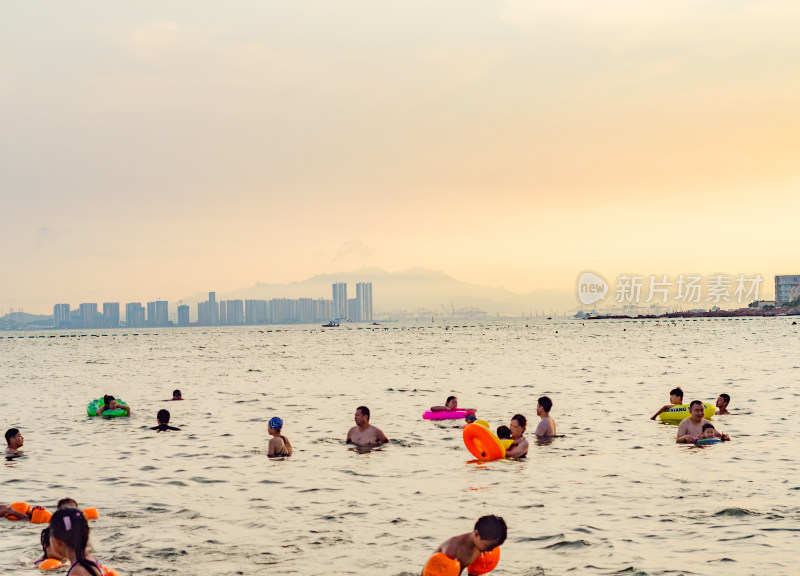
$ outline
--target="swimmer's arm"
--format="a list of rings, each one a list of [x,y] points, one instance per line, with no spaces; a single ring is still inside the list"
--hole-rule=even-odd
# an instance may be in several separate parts
[[[658,415],[672,407],[671,405],[665,405],[656,412],[651,418],[651,420],[655,420]]]
[[[432,406],[430,409],[431,412],[437,412],[446,411],[448,410],[447,407],[443,406]]]
[[[276,454],[276,452],[277,438],[273,438],[269,440],[268,451],[268,456],[272,456]]]
[[[551,424],[549,420],[542,420],[537,426],[535,433],[536,437],[541,437],[552,436],[551,429]]]
[[[377,443],[380,444],[388,443],[389,441],[388,437],[384,434],[382,430],[375,428]]]
[[[26,514],[19,512],[10,506],[6,505],[0,505],[0,517],[12,517],[23,520],[28,520],[31,518]]]
[[[523,456],[527,454],[528,450],[528,440],[524,439],[518,444],[509,450],[506,451],[506,456],[514,458]]]
[[[346,443],[353,443],[351,436],[353,428],[351,428],[348,432],[346,439]]]
[[[131,412],[131,410],[130,406],[124,405],[118,405],[118,408],[122,408],[126,413],[127,416],[130,416]]]

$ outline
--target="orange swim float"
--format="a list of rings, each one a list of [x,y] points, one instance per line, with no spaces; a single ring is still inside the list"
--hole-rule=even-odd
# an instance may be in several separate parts
[[[465,445],[472,455],[481,460],[492,460],[505,457],[505,449],[500,440],[495,434],[485,427],[474,423],[465,427],[463,431],[463,438]]]
[[[473,563],[468,566],[468,573],[472,576],[480,576],[492,571],[498,565],[500,558],[500,547],[498,546],[490,551],[482,553]]]
[[[43,508],[37,508],[32,511],[31,517],[31,523],[38,524],[49,523],[52,516],[50,512]]]
[[[459,561],[451,558],[443,553],[435,553],[428,561],[423,569],[422,576],[459,576],[461,572],[461,565]]]
[[[28,503],[24,502],[15,502],[9,505],[9,506],[17,512],[30,516],[32,508]],[[7,520],[16,521],[20,519],[16,517],[8,517]]]
[[[52,559],[48,558],[41,562],[37,567],[42,570],[48,570],[60,568],[69,565],[58,561],[60,560]]]

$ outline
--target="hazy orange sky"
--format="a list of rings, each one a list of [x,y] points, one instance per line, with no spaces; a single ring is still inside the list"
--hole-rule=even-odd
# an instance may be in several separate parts
[[[787,1],[631,1],[269,2],[8,2],[0,20],[0,211],[0,308],[50,314],[55,302],[175,300],[204,290],[228,291],[261,282],[287,282],[371,265],[395,272],[415,265],[441,270],[461,280],[523,292],[539,288],[573,290],[577,274],[590,268],[603,274],[762,273],[769,291],[775,273],[800,273],[796,252],[800,203],[800,3]]]

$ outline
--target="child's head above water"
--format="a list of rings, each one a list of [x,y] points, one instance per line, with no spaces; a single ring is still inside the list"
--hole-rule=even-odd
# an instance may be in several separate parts
[[[112,395],[105,395],[103,399],[104,401],[104,405],[107,407],[111,407],[116,405],[116,400],[114,396]]]
[[[470,423],[474,423],[477,419],[477,418],[474,413],[468,413],[465,418],[465,419],[468,424]]]
[[[73,553],[78,564],[84,566],[88,564],[94,568],[94,564],[90,564],[86,559],[85,554],[89,539],[89,525],[83,513],[75,507],[66,507],[57,510],[50,519],[50,545],[55,554],[66,558],[69,552]]]
[[[511,439],[511,431],[508,426],[502,425],[497,428],[496,436],[500,439]]]
[[[487,515],[478,519],[474,528],[476,535],[484,545],[478,548],[483,548],[482,552],[491,550],[496,547],[502,545],[506,539],[507,535],[507,527],[503,518],[493,515]]]
[[[707,423],[703,425],[702,432],[702,438],[714,438],[716,433],[715,427],[711,423]]]
[[[57,504],[57,509],[65,508],[67,507],[78,508],[78,504],[74,499],[70,498],[64,498],[59,500]]]
[[[670,391],[670,401],[672,404],[679,405],[683,403],[683,399],[684,393],[680,387],[676,387],[676,388]]]
[[[172,394],[173,400],[178,400],[182,399],[182,395],[181,390],[177,389],[175,389]]]
[[[446,402],[445,401],[445,406],[448,410],[453,411],[457,410],[457,404],[458,400],[457,397],[453,396],[448,396]]]

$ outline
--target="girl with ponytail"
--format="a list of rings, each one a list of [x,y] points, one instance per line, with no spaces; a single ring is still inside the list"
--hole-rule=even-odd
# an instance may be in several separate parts
[[[55,553],[59,556],[67,559],[71,564],[66,576],[102,576],[104,571],[97,561],[86,554],[89,538],[89,525],[83,513],[76,508],[66,507],[57,510],[53,515],[50,521],[50,543]]]

